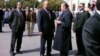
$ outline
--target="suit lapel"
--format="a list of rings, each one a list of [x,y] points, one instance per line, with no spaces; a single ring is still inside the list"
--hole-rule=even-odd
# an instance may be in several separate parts
[[[68,10],[67,8],[63,13],[62,11],[62,14],[60,15],[60,19],[61,21],[64,17],[64,14],[66,14]]]
[[[45,10],[44,8],[43,10],[45,14],[45,16],[49,17],[47,19],[51,20],[49,15]],[[50,16],[51,14],[49,10]]]

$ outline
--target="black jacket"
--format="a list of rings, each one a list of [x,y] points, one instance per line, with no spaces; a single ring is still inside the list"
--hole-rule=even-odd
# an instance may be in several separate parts
[[[82,33],[83,26],[85,22],[90,16],[90,14],[88,12],[84,11],[82,13],[78,13],[80,12],[76,13],[75,23],[74,24],[74,28],[73,26],[75,33],[77,31],[81,31]]]
[[[39,32],[47,33],[52,32],[54,32],[55,26],[54,27],[55,14],[50,10],[48,10],[51,16],[51,20],[50,18],[46,11],[43,9],[41,9],[38,14],[38,22]]]
[[[3,10],[0,10],[0,22],[3,20],[4,12]]]
[[[17,10],[13,10],[11,13],[10,17],[9,18],[9,23],[11,28],[13,32],[17,32],[20,27],[24,32],[25,28],[25,20],[26,22],[25,16],[25,12],[23,11],[21,11],[23,15],[22,25],[21,23],[20,25],[19,19],[20,21],[20,16],[18,15],[18,11]]]
[[[86,53],[86,55],[84,56],[100,56],[100,14],[99,14],[96,12],[92,17],[88,19],[84,25],[82,33],[83,42],[85,47]]]

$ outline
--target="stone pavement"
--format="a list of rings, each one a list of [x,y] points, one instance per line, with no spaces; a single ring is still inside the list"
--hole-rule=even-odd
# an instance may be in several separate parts
[[[40,33],[39,35],[37,24],[35,24],[34,33],[33,31],[33,36],[31,37],[27,36],[27,29],[25,30],[23,38],[22,46],[21,51],[24,53],[20,54],[16,54],[15,56],[40,56],[40,52],[39,54],[40,48]],[[7,24],[3,27],[3,31],[5,32],[1,33],[0,34],[0,56],[10,56],[9,52],[10,48],[11,35],[11,31],[8,25]],[[75,38],[75,34],[72,34],[72,42],[73,50],[69,52],[69,56],[76,56],[74,55],[76,52],[77,48]],[[59,52],[54,50],[52,52],[52,56],[59,56]]]

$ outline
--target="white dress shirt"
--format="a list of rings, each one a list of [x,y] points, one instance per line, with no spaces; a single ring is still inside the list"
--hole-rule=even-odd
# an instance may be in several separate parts
[[[95,11],[100,15],[100,11],[98,10]]]

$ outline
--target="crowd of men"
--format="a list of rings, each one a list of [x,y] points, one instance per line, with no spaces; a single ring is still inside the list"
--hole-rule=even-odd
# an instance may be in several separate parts
[[[69,8],[68,4],[66,2],[62,2],[60,6],[60,10],[58,14],[55,14],[50,8],[50,6],[49,1],[45,0],[43,3],[43,8],[40,9],[38,13],[37,22],[40,34],[41,34],[40,49],[40,56],[44,56],[45,52],[45,46],[47,41],[47,47],[46,56],[52,56],[51,52],[52,50],[52,43],[53,45],[53,49],[56,50],[58,50],[60,52],[60,56],[68,56],[69,49],[70,50],[72,50],[71,38],[71,34],[72,22],[74,18],[74,23],[73,30],[76,34],[76,40],[78,51],[76,54],[76,55],[91,56],[99,56],[100,54],[100,27],[99,29],[100,23],[100,0],[97,0],[96,5],[93,10],[93,6],[91,10],[91,8],[85,8],[85,4],[84,3],[80,3],[79,5],[79,9],[77,13],[74,15],[76,15],[75,18]],[[22,3],[20,2],[18,2],[16,6],[16,9],[12,10],[11,11],[9,15],[10,16],[7,16],[8,14],[3,17],[3,14],[5,14],[8,12],[4,13],[0,8],[0,32],[2,32],[2,20],[3,18],[7,19],[8,17],[8,22],[10,27],[12,31],[12,35],[11,42],[10,52],[11,56],[15,56],[15,52],[14,54],[15,49],[16,49],[16,53],[21,53],[21,50],[20,52],[22,41],[23,33],[25,30],[25,24],[27,21],[28,35],[28,36],[32,36],[32,34],[35,22],[36,22],[36,12],[35,14],[34,9],[31,8],[31,11],[30,8],[31,7],[26,7],[26,11],[23,11],[22,8]],[[51,42],[54,38],[54,43]],[[54,33],[55,31],[55,35]],[[16,48],[15,47],[16,44]]]

